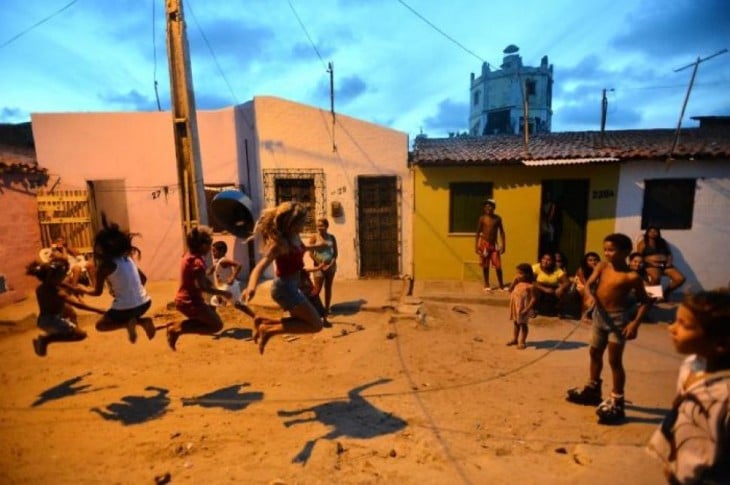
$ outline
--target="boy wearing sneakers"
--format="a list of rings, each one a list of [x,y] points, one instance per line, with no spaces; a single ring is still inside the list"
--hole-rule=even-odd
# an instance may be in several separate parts
[[[651,304],[640,276],[628,268],[627,259],[632,249],[632,243],[629,237],[623,234],[610,234],[604,238],[603,245],[605,260],[596,267],[585,285],[591,295],[589,302],[593,304],[592,321],[592,335],[589,352],[590,356],[590,380],[582,389],[574,388],[569,390],[566,399],[571,402],[587,405],[598,405],[596,412],[599,418],[599,423],[610,424],[619,422],[625,418],[624,401],[625,372],[623,367],[622,358],[626,341],[636,338],[639,325]],[[602,400],[601,385],[601,373],[603,365],[603,354],[608,347],[608,360],[612,370],[613,388],[609,398]],[[633,291],[639,303],[639,309],[630,321],[629,312],[631,308],[629,299]]]

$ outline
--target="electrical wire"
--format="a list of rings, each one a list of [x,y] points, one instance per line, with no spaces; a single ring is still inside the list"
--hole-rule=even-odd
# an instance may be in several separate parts
[[[1,44],[0,43],[0,48],[3,48],[44,23],[48,21],[57,15],[69,8],[79,0],[73,0],[53,13],[37,22],[29,27],[10,38]]]
[[[162,111],[158,90],[157,69],[156,39],[156,31],[155,27],[156,23],[156,6],[157,0],[151,0],[152,4],[152,39],[153,61],[153,84],[155,95],[158,111]]]
[[[326,71],[329,72],[328,68],[326,63],[322,57],[316,45],[310,35],[304,24],[298,14],[291,1],[292,0],[287,0],[289,6],[297,20],[304,33],[308,39],[315,53],[322,63]]]

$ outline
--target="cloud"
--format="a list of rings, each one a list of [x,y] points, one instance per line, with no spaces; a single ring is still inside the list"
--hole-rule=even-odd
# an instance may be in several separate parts
[[[445,99],[438,103],[437,111],[436,115],[424,118],[424,125],[426,129],[441,132],[454,132],[465,131],[468,129],[467,124],[469,113],[469,104],[466,102],[454,102],[449,99]]]
[[[0,111],[0,122],[7,123],[17,123],[22,121],[26,121],[30,114],[18,108],[12,107],[3,107]]]
[[[149,98],[143,95],[136,90],[132,89],[125,93],[116,93],[110,92],[101,94],[98,96],[101,101],[117,106],[122,109],[132,109],[142,111],[152,111],[157,110],[156,101]]]
[[[634,14],[628,16],[625,31],[615,37],[611,45],[619,50],[638,51],[650,57],[673,58],[687,57],[688,63],[695,57],[709,55],[726,46],[730,35],[730,7],[727,0],[644,0],[640,8],[635,10]]]

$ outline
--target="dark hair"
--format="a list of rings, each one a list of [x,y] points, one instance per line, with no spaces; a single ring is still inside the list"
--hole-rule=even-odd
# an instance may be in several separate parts
[[[316,221],[323,224],[325,228],[329,228],[329,223],[327,218],[321,218]]]
[[[563,252],[559,251],[555,251],[554,255],[553,256],[554,261],[556,261],[556,266],[557,264],[557,256],[560,256],[563,267],[567,267],[568,262],[567,258]]]
[[[534,275],[531,264],[526,263],[521,263],[516,266],[517,270],[525,274],[526,277],[529,282],[533,282],[534,280]]]
[[[587,261],[589,257],[596,257],[600,262],[600,256],[595,252],[588,252],[584,254],[580,264],[581,271],[582,269],[583,277],[587,280],[590,276],[594,268],[588,265]]]
[[[685,297],[682,303],[692,314],[702,328],[706,336],[710,339],[726,339],[730,337],[730,290],[723,288],[708,291],[704,291],[694,294],[690,294]]]
[[[657,237],[655,241],[655,249],[659,252],[667,254],[671,252],[670,251],[668,244],[661,234],[661,230],[656,226],[651,225],[646,228],[643,238],[645,246],[648,246],[649,242],[648,233],[651,229],[657,230]]]
[[[555,271],[556,267],[554,253],[553,253],[549,251],[545,251],[540,257],[540,260],[538,264],[540,264],[542,259],[546,256],[547,256],[551,257],[552,263],[549,267],[549,269],[551,273]]]
[[[212,244],[212,230],[206,226],[199,226],[192,228],[186,237],[186,244],[190,252],[197,254],[199,253],[203,245],[208,244]]]
[[[212,247],[218,251],[223,253],[224,254],[226,253],[228,248],[226,243],[223,241],[217,241],[212,244]]]
[[[110,259],[129,256],[135,253],[141,258],[141,251],[132,244],[132,239],[137,235],[121,229],[118,224],[112,222],[108,222],[104,213],[102,213],[102,229],[95,235],[94,244],[95,256],[99,256],[105,259]],[[97,254],[96,250],[97,246],[101,250],[101,254]]]
[[[613,233],[608,235],[604,238],[604,242],[610,242],[614,244],[619,250],[628,253],[632,252],[633,244],[631,240],[627,235],[620,233]]]
[[[46,281],[51,276],[55,274],[66,275],[69,269],[69,265],[68,260],[60,258],[55,258],[47,262],[33,261],[26,266],[26,275],[34,276],[41,281]]]

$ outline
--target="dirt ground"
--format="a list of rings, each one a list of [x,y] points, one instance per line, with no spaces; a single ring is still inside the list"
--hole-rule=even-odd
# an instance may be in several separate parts
[[[574,321],[540,317],[532,321],[527,350],[504,346],[512,329],[505,306],[424,302],[424,320],[391,311],[346,311],[332,317],[334,326],[315,335],[273,338],[262,357],[251,340],[250,319],[232,309],[221,310],[227,328],[216,337],[183,335],[175,353],[166,346],[163,330],[150,342],[141,331],[138,343],[130,345],[124,331],[99,334],[93,329],[94,315],[82,312],[81,325],[91,333],[84,342],[52,345],[46,358],[34,355],[31,341],[37,332],[32,315],[19,322],[1,322],[0,483],[65,484],[116,484],[165,483],[256,483],[268,484],[369,483],[587,483],[664,484],[659,464],[643,449],[671,402],[680,357],[672,350],[664,323],[642,325],[638,339],[626,350],[628,420],[620,426],[597,425],[594,409],[564,402],[565,389],[585,383],[587,375],[589,326]],[[159,327],[177,315],[170,310],[155,315]]]

